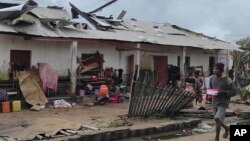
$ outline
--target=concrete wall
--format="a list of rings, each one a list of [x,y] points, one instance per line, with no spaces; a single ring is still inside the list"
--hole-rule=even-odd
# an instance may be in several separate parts
[[[69,49],[70,44],[69,43],[65,43],[49,42],[41,42],[35,41],[25,40],[21,37],[9,36],[5,36],[1,35],[0,38],[0,43],[1,41],[0,48],[0,66],[7,66],[10,61],[10,51],[13,50],[30,50],[31,52],[31,67],[32,65],[36,66],[36,64],[40,62],[43,63],[48,63],[59,72],[59,75],[67,75],[67,70],[70,66],[70,47]]]
[[[59,72],[59,75],[67,75],[67,69],[70,68],[70,43],[64,42],[45,42],[38,41],[24,40],[23,37],[12,36],[0,35],[0,67],[1,71],[7,71],[10,60],[10,50],[31,50],[31,65],[35,65],[39,62],[48,63]],[[78,43],[78,56],[81,56],[82,53],[94,53],[98,50],[102,54],[104,54],[104,58],[105,62],[104,65],[104,69],[107,67],[112,67],[115,69],[123,68],[125,76],[128,72],[128,68],[129,64],[128,60],[128,56],[134,55],[136,60],[136,54],[139,54],[134,50],[117,50],[115,46],[104,44],[94,44]],[[182,55],[182,49],[179,47],[171,46],[149,45],[141,45],[141,49],[146,49],[155,50],[155,53],[142,51],[140,53],[140,68],[153,70],[153,56],[168,56],[168,64],[177,65],[177,57]],[[191,62],[190,60],[191,66],[198,66],[202,65],[206,74],[208,74],[209,56],[215,56],[213,51],[191,48],[187,48],[187,56],[190,56]],[[226,54],[222,51],[219,56],[219,60],[224,58]],[[129,46],[136,47],[136,44],[127,44],[123,44]]]
[[[44,63],[48,63],[59,72],[59,75],[64,76],[68,75],[67,69],[70,68],[70,42],[53,42],[24,40],[23,37],[12,36],[0,35],[0,67],[1,71],[8,71],[8,64],[10,61],[10,50],[31,50],[31,65],[37,66],[35,65],[40,62]],[[120,68],[124,69],[124,73],[127,73],[128,60],[128,56],[135,53],[135,51],[118,51],[115,46],[99,44],[94,44],[78,43],[78,56],[81,56],[82,53],[94,53],[98,50],[102,54],[104,54],[104,58],[105,62],[104,64],[104,68],[109,67],[113,67],[115,70]]]

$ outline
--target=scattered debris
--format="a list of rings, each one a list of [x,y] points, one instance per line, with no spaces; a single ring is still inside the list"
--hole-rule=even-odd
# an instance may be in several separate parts
[[[182,116],[187,117],[191,117],[202,118],[206,118],[210,119],[213,118],[213,110],[203,110],[203,108],[198,108],[200,109],[184,109],[180,110],[180,114],[181,112]],[[236,115],[234,111],[227,111],[226,114],[227,117],[231,116],[235,116]]]
[[[199,133],[203,133],[210,132],[214,130],[214,128],[205,123],[199,123],[196,129],[195,127],[192,131],[193,132]]]
[[[76,103],[73,103],[70,105],[75,106],[76,106]]]
[[[157,25],[152,26],[156,29],[158,29],[160,27]]]
[[[250,111],[241,111],[240,113],[239,111],[238,117],[244,119],[249,119],[250,117]]]
[[[30,109],[30,110],[35,111],[40,111],[45,109],[45,105],[39,106],[41,105],[33,105]]]
[[[54,108],[71,108],[72,106],[72,105],[63,99],[59,100],[55,100],[54,103]]]
[[[25,13],[29,12],[30,11],[37,6],[31,6],[26,3],[27,4],[22,4],[15,6],[4,8],[0,9],[0,21],[9,20],[13,20],[17,18],[18,18]]]
[[[109,127],[120,127],[125,125],[123,124],[125,124],[123,120],[115,119],[117,120],[112,121],[109,123]]]
[[[144,82],[135,81],[134,84],[131,96],[131,99],[129,107],[128,117],[142,117],[146,118],[151,116],[155,116],[164,117],[168,116],[172,118],[177,115],[182,108],[191,101],[195,98],[195,94],[184,91],[172,86],[168,87],[161,87],[156,84],[152,81],[152,82],[149,81],[153,79],[151,79],[145,75]]]
[[[182,131],[183,132],[175,135],[184,136],[188,136],[192,135],[192,131],[191,130],[187,130],[183,129]]]
[[[117,18],[118,20],[122,20],[127,12],[128,11],[123,10],[122,11]]]
[[[60,130],[59,132],[64,135],[68,136],[72,135],[71,134],[63,130]]]
[[[57,9],[62,10],[63,10],[63,7],[55,6],[47,6],[47,8]]]
[[[77,134],[78,132],[79,131],[69,130],[69,129],[65,131],[72,134]]]
[[[10,137],[0,136],[0,141],[16,141],[18,140]]]
[[[114,20],[111,20],[113,17],[107,17],[97,16],[94,14],[92,13],[98,12],[100,10],[113,3],[118,0],[112,0],[106,4],[94,10],[87,13],[88,12],[84,12],[79,9],[74,5],[71,3],[70,3],[72,15],[73,19],[71,20],[77,22],[81,24],[86,24],[90,29],[95,30],[103,30],[105,31],[111,28],[112,28],[112,24],[114,23]],[[114,25],[118,25],[119,23],[120,22],[116,20]],[[112,21],[110,23],[110,20]]]
[[[43,136],[39,135],[38,135],[35,137],[41,140],[43,139]]]
[[[17,24],[21,25],[19,24],[27,25],[31,25],[35,23],[35,21],[30,20],[21,18],[17,18],[17,19],[12,20],[11,25],[19,25]]]
[[[118,115],[119,119],[113,120],[115,121],[110,122],[109,127],[116,127],[127,126],[131,126],[134,124],[130,122],[129,123],[128,116],[129,115]]]
[[[83,130],[89,130],[96,131],[101,129],[95,127],[86,125],[82,125],[81,128]]]

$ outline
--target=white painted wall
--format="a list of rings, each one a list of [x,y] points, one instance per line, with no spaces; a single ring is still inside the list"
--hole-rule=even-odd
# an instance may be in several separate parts
[[[70,68],[70,43],[64,42],[52,42],[24,40],[22,37],[12,36],[0,35],[0,67],[1,71],[7,71],[8,65],[10,61],[10,50],[31,50],[31,65],[35,65],[40,62],[48,63],[59,72],[59,75],[67,75],[68,72],[67,69]],[[105,62],[104,65],[104,69],[107,67],[112,67],[115,69],[123,68],[125,76],[127,73],[129,63],[128,60],[128,56],[134,55],[136,60],[136,50],[123,50],[118,51],[114,46],[103,44],[94,44],[78,43],[78,51],[77,55],[79,56],[83,53],[94,53],[98,50],[102,54],[104,54],[104,58]],[[151,45],[141,45],[141,49],[160,49],[160,51],[156,53],[142,52],[140,53],[141,57],[141,64],[143,60],[143,55],[148,55],[151,59],[145,60],[143,65],[144,69],[148,67],[153,71],[153,61],[152,56],[168,56],[168,63],[170,64],[177,65],[177,57],[181,56],[182,52],[180,47],[171,47]],[[196,66],[203,65],[205,74],[208,74],[209,56],[216,56],[213,54],[205,54],[203,49],[193,49],[187,48],[187,56],[190,56],[191,60],[191,66]],[[136,47],[135,43],[132,47]]]
[[[187,52],[187,56],[190,56],[191,64],[189,65],[194,66],[203,66],[204,72],[207,77],[209,74],[209,57],[211,56],[215,56],[215,54],[210,54],[204,53],[204,50],[202,49],[191,49],[193,50],[188,50]]]
[[[59,75],[67,75],[67,70],[70,66],[70,50],[69,43],[46,42],[40,42],[36,41],[24,40],[22,37],[10,36],[1,35],[0,38],[0,66],[4,64],[1,62],[5,62],[9,63],[10,61],[10,51],[13,50],[30,50],[31,52],[31,67],[32,65],[36,66],[38,62],[43,63],[48,63],[59,72]]]
[[[10,61],[10,50],[31,50],[31,65],[35,65],[40,62],[48,63],[54,68],[58,71],[60,76],[66,76],[68,73],[67,69],[70,68],[70,42],[52,42],[24,40],[22,37],[12,36],[0,35],[0,69],[2,70],[7,67],[8,69],[8,64]],[[105,62],[104,65],[104,69],[107,67],[112,67],[115,69],[123,68],[125,74],[127,72],[128,61],[127,57],[132,54],[135,54],[135,51],[121,51],[121,54],[119,58],[119,52],[114,46],[99,44],[94,44],[78,43],[78,50],[77,55],[80,57],[82,53],[94,53],[98,50],[102,54],[104,54],[104,58]]]

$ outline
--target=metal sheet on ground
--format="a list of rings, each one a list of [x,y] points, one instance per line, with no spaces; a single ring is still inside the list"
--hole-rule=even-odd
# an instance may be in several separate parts
[[[0,136],[6,136],[13,137],[15,138],[24,140],[25,139],[29,139],[27,140],[33,139],[39,134],[46,133],[44,134],[55,135],[59,130],[63,129],[67,129],[78,130],[81,126],[81,124],[79,123],[73,122],[69,120],[56,118],[49,118],[51,117],[45,118],[41,118],[37,117],[39,118],[30,121],[24,120],[11,121],[11,122],[2,124],[1,122],[0,127]]]

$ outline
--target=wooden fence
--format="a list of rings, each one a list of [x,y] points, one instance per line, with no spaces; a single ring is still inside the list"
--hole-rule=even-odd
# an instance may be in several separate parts
[[[133,82],[133,84],[131,96],[129,108],[128,117],[142,117],[146,118],[151,116],[168,117],[172,118],[177,115],[177,113],[195,98],[195,94],[187,92],[171,86],[160,86],[151,81],[147,78],[142,82],[136,81]]]

